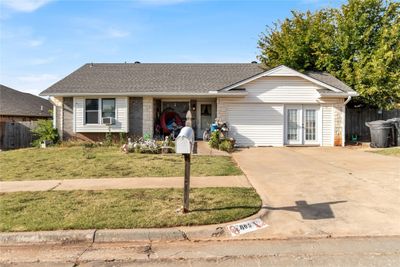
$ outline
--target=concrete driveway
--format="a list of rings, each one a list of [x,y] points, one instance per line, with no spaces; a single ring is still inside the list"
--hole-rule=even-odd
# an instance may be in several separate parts
[[[261,238],[279,238],[337,236],[375,236],[400,235],[400,158],[385,156],[348,148],[294,147],[282,148],[250,148],[234,153],[233,156],[263,199],[265,208],[269,210],[267,222],[270,226],[260,231],[249,234]]]

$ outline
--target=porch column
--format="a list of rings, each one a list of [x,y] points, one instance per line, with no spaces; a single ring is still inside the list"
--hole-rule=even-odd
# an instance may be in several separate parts
[[[153,137],[153,129],[154,129],[153,125],[154,121],[153,120],[154,116],[153,105],[153,98],[151,97],[143,97],[143,135],[148,134],[152,137]]]
[[[344,132],[344,118],[345,108],[344,110],[343,105],[342,103],[340,104],[335,104],[333,105],[334,119],[334,146],[344,146],[344,137],[345,139]]]
[[[53,111],[53,127],[57,129],[60,139],[63,140],[63,97],[57,97],[51,96],[50,98],[50,102],[52,103],[54,108]]]

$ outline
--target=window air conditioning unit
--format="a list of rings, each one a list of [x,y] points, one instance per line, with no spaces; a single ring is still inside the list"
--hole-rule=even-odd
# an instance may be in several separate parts
[[[112,125],[115,124],[115,121],[113,117],[103,117],[102,120],[102,124],[108,125]]]

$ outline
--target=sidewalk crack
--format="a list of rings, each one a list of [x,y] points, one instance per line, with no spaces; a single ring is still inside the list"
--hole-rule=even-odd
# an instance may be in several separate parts
[[[75,260],[73,267],[76,267],[80,265],[80,259],[84,253],[85,253],[93,247],[95,240],[95,238],[97,230],[96,228],[93,233],[93,235],[91,243],[80,253],[79,254]]]
[[[62,184],[62,180],[61,182],[59,182],[54,186],[47,190],[47,191],[51,191],[55,189],[61,185]]]

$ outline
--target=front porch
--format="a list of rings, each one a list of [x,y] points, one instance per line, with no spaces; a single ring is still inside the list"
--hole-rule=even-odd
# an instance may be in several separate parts
[[[173,134],[185,125],[187,112],[190,110],[192,115],[192,127],[194,130],[196,139],[202,139],[203,132],[214,122],[217,114],[217,103],[216,98],[159,98],[143,97],[143,135],[150,135],[157,139],[163,139],[167,136]]]

